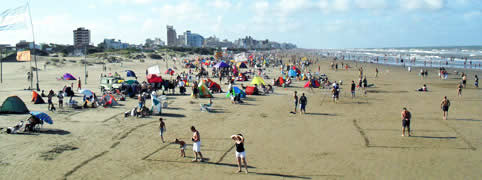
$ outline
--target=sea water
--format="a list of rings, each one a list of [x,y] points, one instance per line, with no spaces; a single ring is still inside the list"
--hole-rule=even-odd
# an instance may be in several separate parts
[[[375,63],[402,66],[427,67],[447,67],[454,68],[477,69],[482,69],[482,46],[454,46],[450,47],[417,47],[395,48],[374,48],[340,49],[324,49],[320,51],[320,55],[331,57],[336,57],[340,59],[363,62]]]

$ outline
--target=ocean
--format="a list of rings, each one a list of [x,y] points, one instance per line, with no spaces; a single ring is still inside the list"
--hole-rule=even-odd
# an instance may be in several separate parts
[[[482,69],[482,46],[448,46],[446,47],[417,47],[395,48],[364,48],[342,49],[324,49],[320,51],[320,55],[341,59],[364,62],[403,66],[424,67],[445,67],[449,68]]]

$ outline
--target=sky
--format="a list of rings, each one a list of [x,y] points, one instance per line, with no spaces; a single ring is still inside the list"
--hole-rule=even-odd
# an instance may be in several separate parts
[[[216,35],[220,39],[234,40],[248,35],[260,40],[268,39],[273,41],[294,43],[301,48],[364,48],[440,46],[482,45],[482,0],[31,0],[30,5],[37,43],[73,44],[73,30],[80,26],[91,30],[91,42],[96,45],[106,38],[120,39],[124,42],[137,44],[144,43],[145,39],[159,37],[166,42],[166,25],[173,25],[178,34],[190,30],[205,37]],[[32,40],[32,34],[29,29],[10,31],[0,31],[0,44],[14,44],[21,40]],[[17,7],[23,4],[26,0],[1,0],[0,13],[7,9]]]

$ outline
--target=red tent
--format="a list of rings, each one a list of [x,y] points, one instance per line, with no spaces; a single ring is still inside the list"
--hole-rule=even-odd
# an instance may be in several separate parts
[[[317,88],[320,87],[320,83],[316,80],[312,80],[314,81],[308,81],[304,86],[304,88],[308,88],[310,85],[310,83],[313,88]]]
[[[148,83],[159,83],[163,81],[161,76],[157,76],[156,74],[148,74],[147,79]]]
[[[255,91],[255,87],[253,86],[247,86],[245,91],[247,95],[253,95]]]
[[[45,102],[41,96],[35,91],[32,91],[32,102],[34,102],[34,104],[45,104]]]

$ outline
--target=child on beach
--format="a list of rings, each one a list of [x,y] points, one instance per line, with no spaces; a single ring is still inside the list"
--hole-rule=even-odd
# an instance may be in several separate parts
[[[458,96],[462,96],[462,91],[463,85],[462,84],[458,84],[457,87],[457,92]]]
[[[163,143],[165,142],[163,136],[164,132],[166,131],[166,127],[164,122],[162,117],[161,119],[160,117],[159,122],[160,120],[160,133],[161,139]]]
[[[180,146],[180,157],[185,157],[185,151],[186,143],[184,141],[177,139],[176,138],[174,143],[177,144],[181,145]]]

